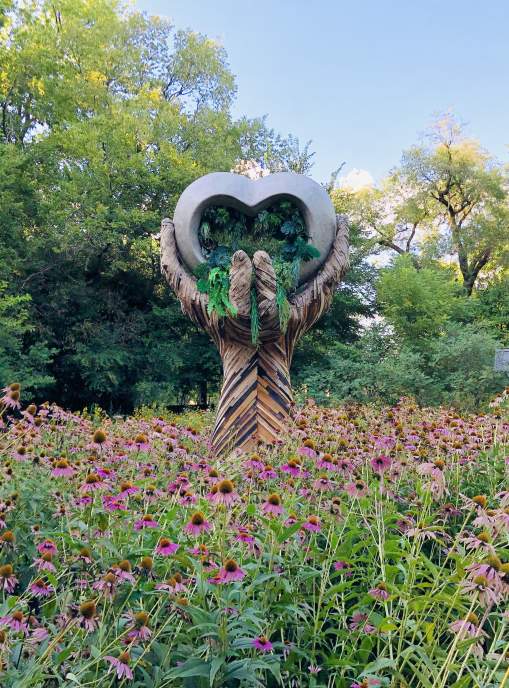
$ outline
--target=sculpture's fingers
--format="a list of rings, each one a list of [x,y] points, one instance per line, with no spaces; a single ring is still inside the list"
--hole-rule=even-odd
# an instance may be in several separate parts
[[[252,264],[248,255],[244,251],[240,250],[234,253],[231,261],[229,299],[233,306],[237,309],[238,315],[243,316],[248,316],[250,312],[251,300]]]
[[[258,305],[265,301],[275,301],[276,297],[276,274],[270,257],[268,253],[264,251],[258,251],[254,254],[253,263],[255,271],[255,285]]]

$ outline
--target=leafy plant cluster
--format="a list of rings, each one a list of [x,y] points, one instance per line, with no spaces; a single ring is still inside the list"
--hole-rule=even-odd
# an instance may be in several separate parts
[[[287,296],[296,289],[301,263],[319,257],[319,251],[308,242],[308,233],[302,214],[296,205],[288,200],[281,200],[251,218],[235,208],[220,206],[209,206],[203,213],[199,231],[199,237],[206,262],[198,268],[198,289],[209,296],[208,312],[216,312],[219,316],[236,315],[236,310],[229,300],[229,271],[232,255],[238,250],[243,250],[251,257],[260,249],[266,251],[271,257],[276,275],[276,299],[280,316],[280,327],[285,332],[289,311]],[[257,343],[258,319],[255,296],[253,293],[251,319],[253,342]]]

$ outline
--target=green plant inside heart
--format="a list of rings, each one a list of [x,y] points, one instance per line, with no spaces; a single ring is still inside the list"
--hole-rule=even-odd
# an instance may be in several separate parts
[[[296,259],[309,260],[317,256],[316,251],[308,242],[308,234],[305,222],[298,207],[289,200],[281,200],[261,211],[256,216],[251,217],[234,208],[213,205],[205,209],[202,215],[199,231],[199,238],[203,253],[209,264],[213,266],[223,264],[235,250],[243,249],[251,258],[256,250],[262,249],[268,252],[274,260],[283,260],[289,263]]]
[[[241,248],[251,257],[258,250],[265,250],[271,257],[276,274],[276,297],[280,318],[280,328],[284,332],[288,321],[289,311],[288,296],[297,286],[301,263],[320,256],[318,250],[308,242],[308,233],[305,222],[299,209],[294,203],[285,199],[277,202],[251,217],[234,208],[214,205],[207,207],[202,214],[199,232],[199,239],[205,261],[197,270],[198,288],[209,296],[208,312],[216,312],[219,316],[236,315],[236,311],[229,299],[229,270],[233,253]],[[251,306],[251,326],[253,343],[258,343],[259,327],[256,296],[252,291]]]

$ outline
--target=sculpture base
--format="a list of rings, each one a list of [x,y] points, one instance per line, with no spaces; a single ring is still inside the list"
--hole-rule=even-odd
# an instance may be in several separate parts
[[[221,349],[224,377],[212,438],[212,447],[215,454],[226,454],[235,449],[249,451],[255,448],[260,441],[270,443],[274,442],[286,427],[290,417],[289,412],[293,400],[290,382],[288,350],[284,335],[278,341],[261,344],[259,348],[243,345],[236,342],[224,341]]]

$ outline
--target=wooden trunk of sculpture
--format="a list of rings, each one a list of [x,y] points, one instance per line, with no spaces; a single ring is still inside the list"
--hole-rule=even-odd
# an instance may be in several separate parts
[[[212,438],[212,446],[217,453],[225,453],[231,448],[240,447],[246,450],[254,447],[260,441],[271,443],[278,437],[288,420],[292,398],[289,371],[289,363],[284,336],[277,341],[257,348],[234,342],[227,342],[222,347],[223,381]]]

